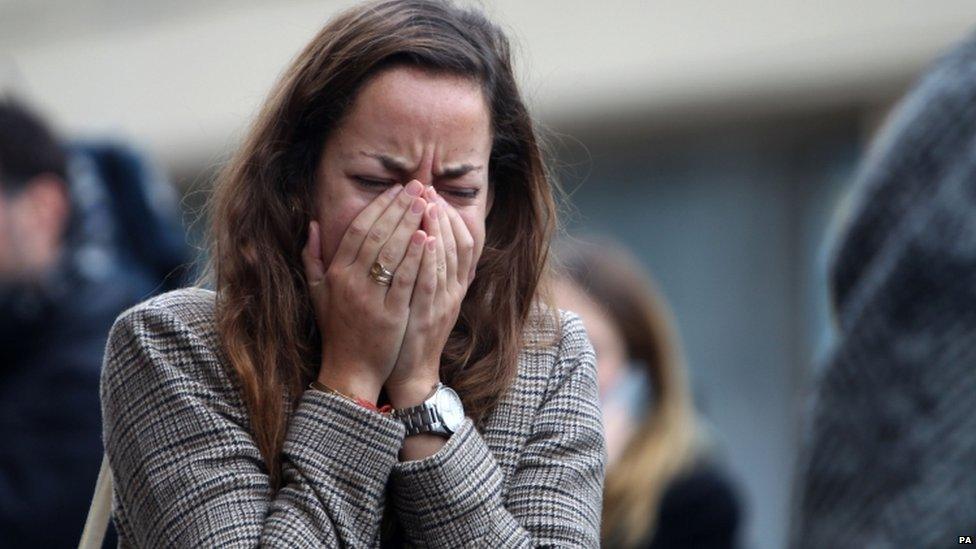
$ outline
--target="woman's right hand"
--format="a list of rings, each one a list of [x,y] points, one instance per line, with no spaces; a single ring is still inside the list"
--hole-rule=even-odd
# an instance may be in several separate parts
[[[375,403],[383,385],[395,365],[409,317],[409,306],[427,235],[419,229],[426,202],[421,196],[425,187],[415,179],[406,186],[396,184],[379,195],[350,223],[328,268],[323,264],[320,225],[315,220],[310,223],[308,239],[302,253],[307,283],[322,341],[322,359],[318,379],[321,383],[346,394],[358,396]],[[370,268],[376,260],[394,273],[392,284],[385,287],[369,277]]]

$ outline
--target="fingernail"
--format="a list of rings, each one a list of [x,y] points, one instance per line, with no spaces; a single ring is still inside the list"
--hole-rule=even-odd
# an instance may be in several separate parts
[[[430,251],[434,251],[435,249],[436,237],[429,237],[428,241],[427,242],[427,250]]]
[[[422,231],[418,231],[413,234],[412,238],[412,242],[417,245],[423,244],[426,238],[426,234]]]
[[[435,218],[438,214],[438,205],[435,201],[428,204],[430,204],[429,213],[430,218]]]
[[[431,199],[435,199],[437,195],[435,188],[432,186],[430,186],[427,191]]]
[[[416,180],[411,180],[406,187],[406,192],[412,196],[419,197],[423,192],[424,188],[422,184]]]
[[[412,213],[419,213],[423,211],[426,206],[426,204],[424,200],[417,198],[415,198],[412,203],[411,208]]]

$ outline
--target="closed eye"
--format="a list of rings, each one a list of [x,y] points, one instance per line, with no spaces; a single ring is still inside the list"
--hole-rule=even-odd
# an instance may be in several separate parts
[[[449,194],[456,197],[460,198],[469,199],[473,199],[477,197],[481,189],[467,189],[463,190],[441,189],[437,189],[438,193],[445,194]]]
[[[366,187],[375,189],[388,187],[394,184],[396,182],[392,180],[383,180],[367,178],[363,177],[356,176],[352,178],[362,185]]]
[[[396,183],[396,181],[392,180],[376,179],[354,175],[353,179],[366,188],[377,190],[386,188]],[[481,189],[437,189],[440,194],[449,194],[456,197],[466,199],[475,199],[478,195]]]

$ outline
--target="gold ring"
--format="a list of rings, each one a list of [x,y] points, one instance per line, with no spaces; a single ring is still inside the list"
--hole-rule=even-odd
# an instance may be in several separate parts
[[[369,272],[370,278],[380,285],[391,286],[394,273],[387,269],[377,260],[372,266]]]

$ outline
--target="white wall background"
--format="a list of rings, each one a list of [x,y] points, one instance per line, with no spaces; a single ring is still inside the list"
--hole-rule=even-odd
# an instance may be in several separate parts
[[[719,111],[747,107],[768,110],[834,102],[872,102],[890,94],[946,44],[958,39],[976,20],[976,7],[971,0],[827,0],[813,3],[800,0],[662,0],[602,2],[575,0],[499,0],[481,5],[509,28],[519,45],[526,92],[539,114],[549,124],[639,110],[652,113],[680,110],[690,116],[704,105]],[[285,64],[330,15],[350,3],[331,0],[260,2],[253,0],[170,1],[122,0],[0,0],[0,78],[32,99],[68,133],[119,131],[149,144],[168,163],[199,163],[231,146]]]

